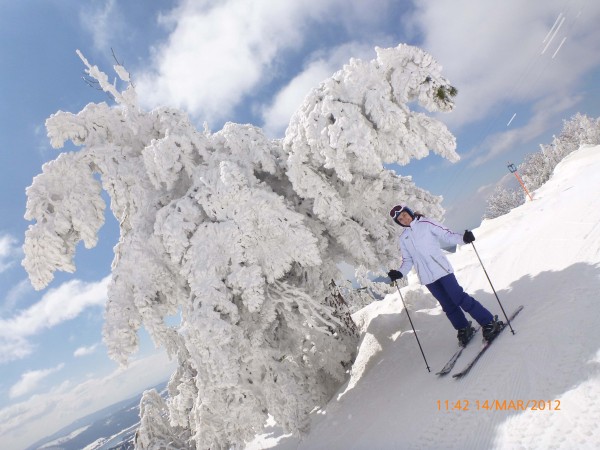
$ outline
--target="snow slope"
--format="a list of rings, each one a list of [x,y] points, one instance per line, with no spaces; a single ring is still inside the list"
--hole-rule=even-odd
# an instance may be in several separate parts
[[[302,440],[283,435],[272,425],[247,448],[308,449],[576,449],[600,449],[600,177],[600,146],[579,149],[561,162],[548,182],[534,193],[534,199],[504,216],[484,222],[475,232],[475,244],[507,314],[523,303],[525,308],[513,323],[514,335],[507,328],[465,379],[439,378],[433,374],[441,368],[457,347],[455,333],[432,297],[411,278],[411,284],[402,290],[432,372],[428,373],[398,294],[392,295],[361,310],[354,317],[364,331],[359,353],[348,381],[324,409],[315,413],[310,434]],[[450,256],[460,283],[494,313],[502,314],[472,246],[466,245]],[[479,348],[478,340],[465,349],[454,370],[460,369]],[[501,410],[504,400],[507,409]]]

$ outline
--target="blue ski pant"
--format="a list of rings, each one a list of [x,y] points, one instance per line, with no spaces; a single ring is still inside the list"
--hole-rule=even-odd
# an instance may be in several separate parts
[[[482,326],[487,324],[493,320],[493,315],[482,305],[476,300],[465,292],[458,282],[454,274],[451,273],[431,283],[426,285],[428,289],[441,305],[443,310],[452,324],[454,328],[458,330],[469,326],[469,323],[465,316],[463,310]]]

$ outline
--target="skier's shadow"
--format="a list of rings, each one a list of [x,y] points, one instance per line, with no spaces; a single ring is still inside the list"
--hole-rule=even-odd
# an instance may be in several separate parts
[[[412,321],[421,342],[428,339],[428,335],[438,333],[440,322],[446,320],[439,317],[441,310],[436,301],[431,295],[420,290],[404,292],[404,303],[397,297],[391,301],[396,303],[398,307],[396,312],[382,313],[371,320],[361,338],[359,345],[359,352],[350,373],[350,379],[341,390],[344,394],[350,391],[355,385],[358,379],[363,377],[376,366],[393,362],[398,359],[410,360],[414,357],[421,359],[410,321]],[[404,307],[405,303],[410,312],[410,319]],[[422,364],[415,358],[415,365]],[[389,346],[394,347],[391,352]]]
[[[473,414],[484,414],[492,420],[489,427],[481,427],[477,436],[473,436],[468,421],[454,421],[452,415],[438,416],[437,426],[441,435],[451,426],[458,435],[463,436],[462,448],[477,448],[492,443],[499,448],[549,448],[554,445],[571,449],[566,443],[576,438],[579,448],[598,448],[597,425],[600,421],[600,410],[594,406],[594,399],[600,397],[600,329],[597,322],[600,315],[600,304],[597,298],[600,287],[600,266],[586,263],[577,263],[559,271],[547,271],[531,276],[524,276],[511,284],[508,289],[498,291],[498,296],[508,314],[521,304],[525,307],[512,324],[514,335],[507,328],[495,344],[493,349],[482,358],[467,377],[458,381],[449,379],[443,382],[452,383],[456,393],[472,401],[473,406],[481,399],[496,399],[496,410],[474,411]],[[501,314],[495,295],[477,290],[473,295],[495,313]],[[425,428],[415,436],[415,442],[428,437],[433,431]]]
[[[424,394],[423,403],[434,403],[434,399],[425,397],[448,391],[446,383],[452,383],[460,393],[474,401],[485,394],[491,394],[499,400],[565,400],[560,404],[570,417],[586,418],[575,423],[566,419],[578,436],[588,435],[600,420],[600,410],[593,407],[593,398],[586,398],[600,371],[600,328],[597,323],[600,312],[600,303],[597,298],[600,291],[600,266],[584,263],[578,263],[559,271],[547,271],[515,280],[507,289],[498,290],[498,295],[508,314],[522,303],[525,307],[513,324],[514,336],[507,329],[486,355],[466,378],[458,380],[447,377],[441,380],[432,373],[427,374],[404,309],[396,308],[397,312],[380,314],[372,319],[362,336],[360,350],[348,380],[324,407],[328,413],[313,415],[313,432],[304,443],[290,437],[281,440],[276,448],[309,448],[312,442],[339,422],[344,424],[389,421],[389,409],[375,410],[368,408],[336,411],[346,403],[352,405],[372,401],[376,404],[397,403],[408,390],[417,389]],[[528,426],[536,425],[556,438],[565,419],[561,412],[499,411],[485,416],[493,418],[494,425],[482,428],[476,436],[472,434],[472,420],[457,421],[454,414],[436,415],[435,424],[444,432],[452,425],[456,434],[464,437],[466,447],[475,448],[470,436],[478,442],[496,442],[497,438],[509,445],[514,439],[515,449],[533,434],[527,435]],[[415,296],[405,295],[413,322],[426,354],[441,343],[445,347],[437,352],[449,356],[456,347],[455,333],[441,312],[435,313],[433,298],[422,292]],[[420,427],[419,414],[408,417],[399,411],[405,422],[393,422],[406,432],[407,445],[423,442],[424,434],[431,434],[431,426]],[[470,293],[496,314],[501,314],[494,294],[483,290]],[[398,370],[412,371],[410,376],[399,374]],[[388,400],[373,398],[377,391]],[[448,339],[440,338],[440,333],[448,333]],[[598,394],[599,388],[594,388],[592,394]],[[373,386],[382,386],[379,391]]]
[[[529,377],[522,380],[525,390],[538,391],[540,386],[544,386],[544,390],[551,390],[557,395],[587,379],[591,372],[597,372],[600,361],[600,328],[597,323],[600,312],[600,304],[597,297],[600,290],[600,266],[586,263],[576,263],[560,271],[547,271],[531,276],[524,276],[511,284],[508,289],[497,293],[507,315],[521,303],[525,308],[512,324],[514,335],[510,340],[502,340],[511,346],[511,351],[516,351],[515,358],[523,357],[522,371],[528,371]],[[503,314],[495,296],[489,292],[477,291],[473,295],[503,320]],[[503,334],[511,334],[508,328]]]
[[[526,382],[520,383],[526,390],[528,385],[533,392],[541,382],[547,388],[561,392],[584,379],[595,366],[589,361],[600,363],[600,328],[597,323],[600,310],[597,294],[600,290],[600,266],[583,263],[577,263],[560,271],[546,271],[533,276],[524,276],[497,293],[506,313],[510,314],[519,304],[526,307],[512,325],[516,348],[528,362],[522,370],[530,372]],[[405,309],[401,307],[398,312],[381,314],[372,319],[361,339],[360,350],[350,375],[356,379],[341,389],[346,394],[359,382],[356,378],[363,377],[376,366],[387,363],[386,359],[414,360],[413,367],[424,364]],[[419,293],[411,295],[409,291],[405,298],[412,321],[425,354],[435,353],[427,359],[433,374],[441,367],[457,348],[454,329],[450,325],[431,294]],[[481,290],[470,293],[504,322],[502,311],[494,294]],[[440,333],[449,335],[447,339],[440,340]],[[564,374],[553,377],[550,372]],[[510,337],[510,328],[503,333]],[[364,351],[365,344],[372,349]],[[446,360],[439,359],[441,354]],[[388,346],[394,346],[390,352]]]

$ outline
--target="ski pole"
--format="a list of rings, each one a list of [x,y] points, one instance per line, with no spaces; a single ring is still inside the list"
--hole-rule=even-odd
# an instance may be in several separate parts
[[[403,304],[405,310],[406,310],[407,314],[411,327],[413,331],[419,347],[427,368],[428,372],[431,372],[430,368],[428,364],[422,347],[418,338],[417,333],[415,329],[409,314],[408,309],[405,303],[402,295],[397,283],[394,279],[393,283],[396,287],[397,289]]]
[[[513,329],[501,302],[492,283],[483,263],[472,241],[471,244],[473,247],[480,263],[491,287],[503,313],[512,334],[514,335],[515,333]]]

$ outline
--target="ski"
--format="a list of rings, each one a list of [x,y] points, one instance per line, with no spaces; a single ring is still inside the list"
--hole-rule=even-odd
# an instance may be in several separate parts
[[[490,346],[498,337],[507,326],[507,324],[505,324],[492,341],[486,341],[481,349],[467,365],[463,370],[457,373],[452,375],[454,379],[455,378],[461,378],[468,374],[471,369],[486,351]],[[523,308],[522,304],[515,310],[509,318],[509,322],[511,322]]]
[[[476,327],[470,340],[465,346],[459,346],[459,348],[445,365],[440,371],[435,374],[441,376],[448,374],[452,370],[458,359],[461,355],[466,346],[473,338],[477,333],[481,327]]]

